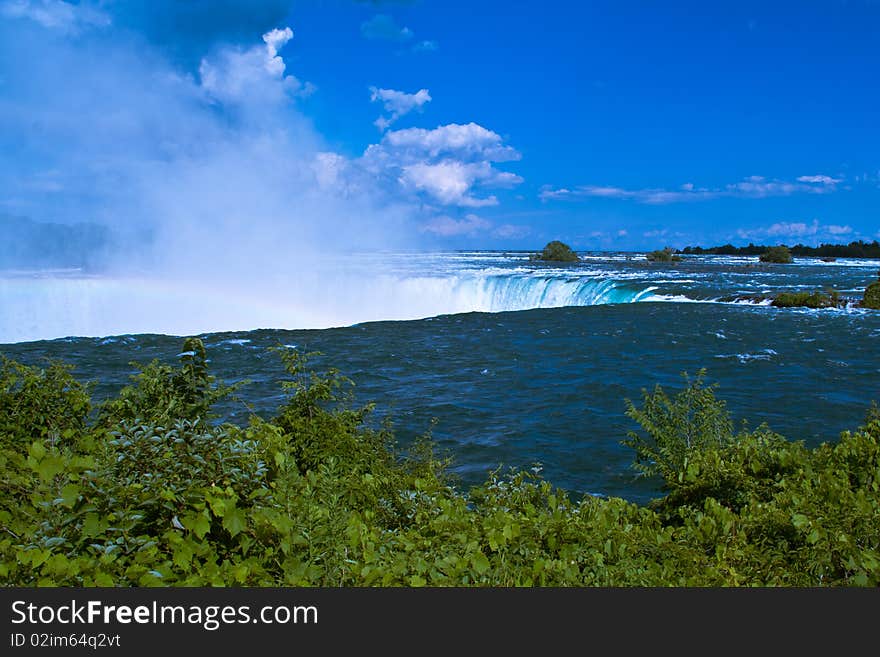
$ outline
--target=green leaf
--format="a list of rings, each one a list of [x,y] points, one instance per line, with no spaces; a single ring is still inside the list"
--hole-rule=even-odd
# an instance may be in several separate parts
[[[184,570],[188,568],[192,560],[193,554],[193,548],[188,544],[184,543],[175,549],[173,557],[173,563],[178,567]]]
[[[477,553],[471,557],[471,562],[473,566],[475,571],[479,574],[483,574],[489,569],[490,565],[488,558],[482,553]]]
[[[106,573],[98,573],[94,579],[95,585],[101,587],[114,587],[114,581],[112,577]]]
[[[233,537],[237,535],[247,527],[247,522],[245,514],[243,510],[238,508],[227,509],[227,510],[223,520],[223,527],[228,530]]]
[[[60,458],[52,456],[50,457],[43,458],[39,463],[36,470],[41,479],[47,482],[52,480],[56,475],[61,473],[64,469],[64,463]]]
[[[93,537],[103,532],[107,525],[107,523],[101,520],[97,513],[88,513],[84,518],[81,531],[84,537]]]
[[[211,522],[207,510],[203,510],[201,513],[194,515],[188,515],[182,520],[182,524],[193,532],[201,541],[211,529]]]
[[[792,522],[795,527],[799,529],[809,525],[809,520],[806,515],[800,514],[794,514],[792,517]]]
[[[75,484],[69,484],[64,486],[61,492],[61,497],[63,501],[63,505],[71,509],[76,503],[79,497],[80,487]]]

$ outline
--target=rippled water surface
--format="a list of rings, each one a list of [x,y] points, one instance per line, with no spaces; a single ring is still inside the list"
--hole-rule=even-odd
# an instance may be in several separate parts
[[[832,287],[855,299],[876,276],[878,262],[801,260],[793,265],[759,265],[756,258],[700,257],[669,265],[652,265],[632,254],[588,254],[573,267],[535,266],[523,254],[455,253],[400,259],[381,279],[390,289],[373,290],[371,299],[400,300],[418,290],[423,308],[439,311],[422,319],[367,321],[336,329],[270,328],[224,332],[202,332],[215,375],[227,381],[250,379],[239,400],[222,406],[224,417],[243,423],[250,412],[270,416],[283,400],[278,382],[284,375],[280,361],[269,349],[280,344],[324,353],[313,361],[317,368],[336,367],[353,380],[358,401],[376,401],[378,416],[392,416],[399,441],[405,444],[432,427],[435,441],[450,451],[463,484],[478,483],[498,465],[528,467],[539,462],[552,483],[573,491],[621,496],[642,501],[657,494],[656,482],[636,480],[629,466],[633,455],[618,442],[637,426],[624,415],[626,398],[638,400],[643,389],[659,384],[672,391],[682,386],[681,373],[704,369],[736,419],[747,418],[752,426],[764,421],[783,435],[812,444],[836,439],[840,431],[858,426],[872,400],[880,401],[880,313],[856,308],[817,311],[775,308],[733,299],[787,290]],[[8,339],[9,328],[3,354],[33,364],[43,357],[58,357],[75,365],[78,377],[93,381],[97,398],[115,393],[135,370],[129,361],[176,360],[184,334],[94,332],[91,336],[29,341]],[[26,286],[65,285],[74,304],[76,278],[22,274],[4,279],[3,322],[10,322],[10,312],[23,312]],[[360,284],[369,289],[371,267],[364,257]],[[443,309],[452,299],[462,307]],[[17,284],[20,298],[9,295]]]

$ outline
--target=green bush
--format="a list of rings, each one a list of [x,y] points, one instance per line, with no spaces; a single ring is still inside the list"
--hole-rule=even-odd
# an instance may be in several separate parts
[[[145,366],[133,361],[131,365],[142,371],[131,378],[134,384],[124,387],[116,399],[108,400],[99,410],[103,422],[107,427],[121,421],[167,423],[180,419],[211,418],[211,405],[230,395],[247,381],[231,386],[217,385],[214,377],[208,374],[205,346],[199,338],[189,337],[184,340],[182,352],[178,355],[181,365],[178,369],[155,360]]]
[[[646,476],[661,475],[669,488],[677,486],[691,456],[695,453],[708,448],[729,445],[734,439],[733,424],[723,402],[716,399],[714,393],[717,384],[706,388],[703,384],[705,371],[701,370],[693,381],[685,373],[686,388],[671,399],[659,385],[651,392],[643,390],[643,408],[636,407],[630,400],[626,400],[627,415],[641,425],[645,434],[631,431],[622,443],[635,451],[636,459],[634,466]]]
[[[880,413],[873,406],[863,426],[813,450],[782,438],[764,426],[735,433],[729,413],[700,373],[672,397],[659,387],[644,393],[641,407],[627,402],[627,414],[642,427],[624,442],[634,449],[639,471],[662,480],[666,494],[643,507],[617,498],[579,497],[554,487],[540,476],[540,468],[491,472],[484,484],[463,492],[453,485],[446,458],[439,456],[427,435],[408,450],[398,449],[388,425],[375,429],[364,426],[372,408],[351,405],[351,382],[333,369],[320,373],[308,370],[309,356],[289,349],[278,349],[287,370],[286,399],[272,420],[253,417],[246,426],[211,422],[211,405],[229,389],[208,376],[203,349],[191,338],[178,367],[149,365],[92,420],[86,391],[60,363],[43,369],[3,360],[0,405],[0,585],[23,586],[877,586],[880,580]]]
[[[534,254],[529,258],[534,261],[569,262],[578,262],[579,259],[576,253],[566,244],[560,241],[556,240],[548,243],[544,248],[541,253]]]
[[[670,247],[666,247],[663,249],[650,252],[646,254],[646,259],[651,262],[677,262],[682,261],[682,257],[678,255],[675,250]]]
[[[793,259],[790,251],[788,247],[784,245],[780,245],[778,246],[768,247],[764,252],[759,255],[759,261],[767,263],[776,263],[787,264],[793,262]]]
[[[804,307],[817,309],[824,308],[841,307],[846,305],[846,301],[842,299],[836,290],[830,290],[824,293],[819,291],[809,292],[803,292],[781,293],[776,295],[770,304],[775,307]]]
[[[866,288],[860,306],[871,309],[880,310],[880,279],[868,285]]]
[[[69,444],[84,432],[87,418],[91,409],[90,397],[87,386],[76,381],[71,375],[71,368],[59,362],[49,361],[45,367],[26,367],[0,355],[0,434],[9,445],[25,445],[36,439],[46,440],[53,444]]]

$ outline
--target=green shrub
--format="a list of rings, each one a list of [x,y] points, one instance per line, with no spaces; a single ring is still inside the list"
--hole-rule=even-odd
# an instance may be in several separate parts
[[[577,254],[566,244],[557,240],[548,243],[544,248],[541,253],[534,254],[529,258],[534,261],[569,262],[579,262]]]
[[[729,445],[734,441],[733,424],[724,402],[716,399],[713,391],[718,385],[704,386],[705,370],[701,370],[693,381],[687,374],[683,374],[686,384],[686,388],[671,399],[659,385],[651,392],[643,390],[643,404],[641,408],[636,407],[630,400],[626,400],[626,415],[637,422],[646,433],[631,431],[622,443],[635,451],[636,459],[634,467],[646,476],[661,475],[668,487],[673,488],[679,484],[690,457],[695,453],[708,448]]]
[[[133,384],[122,389],[117,398],[106,402],[99,411],[103,422],[107,427],[121,421],[169,424],[178,419],[208,419],[213,417],[210,410],[214,403],[227,397],[248,382],[244,381],[232,386],[218,385],[213,377],[208,372],[205,346],[199,338],[189,337],[184,340],[182,352],[178,356],[181,365],[178,369],[155,360],[145,366],[135,362],[130,364],[142,371],[132,377]]]
[[[778,263],[785,264],[793,262],[793,259],[790,251],[787,246],[783,245],[768,247],[764,252],[759,255],[759,261],[767,263]]]
[[[11,445],[25,445],[37,440],[48,440],[54,444],[67,444],[83,433],[91,407],[88,388],[74,379],[71,373],[72,368],[56,361],[48,361],[45,367],[27,367],[0,355],[0,432]]]
[[[880,310],[880,279],[868,285],[864,292],[863,298],[860,305],[863,307],[871,309]]]
[[[830,290],[824,293],[819,291],[809,292],[788,292],[777,294],[772,300],[771,305],[775,307],[804,307],[816,309],[838,307],[845,306],[846,301],[841,299],[839,293],[835,290]]]
[[[651,262],[677,262],[682,261],[682,257],[678,255],[675,250],[668,246],[661,250],[656,250],[646,254],[646,259]]]

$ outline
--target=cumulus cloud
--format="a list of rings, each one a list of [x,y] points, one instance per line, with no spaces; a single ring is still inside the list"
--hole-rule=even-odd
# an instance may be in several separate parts
[[[398,119],[411,111],[419,109],[432,100],[427,89],[421,89],[415,93],[411,94],[391,89],[383,89],[375,87],[370,87],[371,97],[371,102],[382,102],[384,110],[391,116],[377,118],[374,123],[382,132]]]
[[[518,160],[522,156],[513,148],[504,144],[501,135],[472,122],[467,124],[448,124],[432,129],[412,128],[390,132],[385,135],[381,145],[376,147],[376,156],[392,154],[397,158],[406,159],[436,158],[446,156],[450,156],[462,159],[474,158],[487,161],[500,162]]]
[[[73,33],[88,27],[105,27],[111,23],[110,16],[101,10],[92,2],[81,2],[76,4],[59,0],[3,0],[0,4],[0,17],[27,19],[35,22],[46,28],[63,32]]]
[[[519,175],[498,169],[494,164],[519,159],[520,155],[515,149],[504,144],[499,134],[473,123],[463,125],[455,124],[443,125],[431,130],[416,128],[386,132],[379,143],[370,145],[359,158],[348,158],[337,153],[320,153],[311,164],[319,184],[334,188],[341,193],[383,195],[430,209],[435,205],[464,208],[475,208],[499,205],[498,197],[483,190],[512,188],[523,181]]]
[[[278,50],[293,38],[293,32],[288,26],[283,29],[276,28],[262,35],[262,39],[266,44],[266,59],[265,68],[269,73],[277,75],[283,75],[286,66],[282,58],[278,56]]]
[[[307,96],[314,92],[314,85],[302,82],[293,75],[286,74],[286,65],[278,51],[293,38],[293,31],[288,27],[281,29],[276,28],[262,35],[263,46],[256,45],[245,49],[234,47],[222,48],[211,56],[203,58],[199,67],[201,86],[212,98],[227,103],[263,104],[281,102],[292,96]]]
[[[787,181],[756,176],[750,176],[738,182],[719,187],[698,187],[692,183],[685,183],[676,189],[654,188],[630,189],[614,186],[583,185],[572,188],[555,188],[546,185],[538,195],[542,201],[571,200],[587,197],[598,197],[631,200],[642,203],[655,205],[722,198],[762,198],[776,196],[787,196],[800,193],[823,194],[834,192],[842,179],[824,175],[799,176],[795,181]]]
[[[439,47],[438,43],[433,40],[424,40],[417,43],[413,46],[413,52],[431,52],[436,51]]]
[[[430,164],[422,162],[402,167],[400,180],[403,185],[412,189],[426,192],[436,200],[443,204],[467,207],[477,207],[497,205],[498,201],[494,195],[484,198],[478,198],[469,193],[476,184],[485,186],[508,187],[522,182],[520,177],[510,173],[497,171],[488,162],[468,163],[446,160],[434,164]]]
[[[515,174],[497,169],[494,163],[516,160],[521,156],[513,148],[504,144],[500,135],[474,123],[464,125],[454,124],[440,126],[432,130],[413,128],[386,133],[380,143],[369,146],[360,160],[360,166],[374,174],[395,180],[404,190],[425,195],[434,202],[463,207],[478,207],[495,205],[499,202],[495,196],[476,196],[476,188],[509,188],[522,182],[522,178]]]

